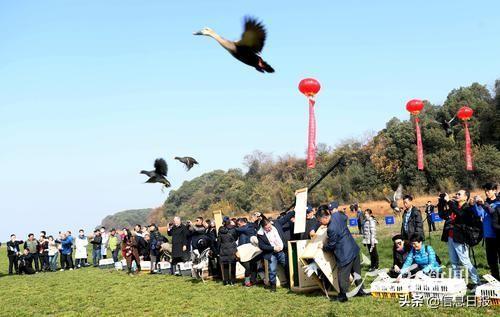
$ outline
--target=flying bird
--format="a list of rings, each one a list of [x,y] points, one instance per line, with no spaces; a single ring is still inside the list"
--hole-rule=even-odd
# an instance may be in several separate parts
[[[451,125],[454,120],[455,120],[455,116],[450,120],[448,121],[444,119],[443,120],[441,123],[442,128],[445,130],[447,138],[453,135],[453,130],[452,132]]]
[[[194,158],[190,157],[175,157],[174,159],[179,161],[185,165],[187,169],[188,172],[195,164],[200,164]]]
[[[161,183],[167,188],[171,186],[170,182],[166,179],[166,178],[168,171],[168,167],[166,161],[162,158],[157,158],[154,163],[154,168],[156,168],[152,171],[147,171],[143,170],[139,173],[147,175],[150,178],[145,182],[148,183]]]
[[[403,187],[400,183],[397,189],[394,193],[392,198],[386,196],[386,199],[390,204],[391,209],[393,210],[395,214],[399,214],[401,211],[398,205],[397,201],[401,199],[402,199],[403,195],[402,190],[403,192]]]
[[[451,137],[453,134],[452,126],[452,122],[455,120],[456,116],[454,116],[451,120],[441,119],[443,120],[439,121],[434,120],[434,122],[441,125],[446,134],[446,137]]]
[[[254,67],[257,71],[262,72],[273,73],[274,69],[266,62],[262,58],[260,54],[264,46],[267,34],[264,25],[256,19],[248,16],[244,18],[244,31],[239,41],[230,41],[220,36],[211,29],[206,27],[197,32],[193,33],[195,35],[203,35],[211,37],[214,39],[234,57],[240,61],[250,66]]]

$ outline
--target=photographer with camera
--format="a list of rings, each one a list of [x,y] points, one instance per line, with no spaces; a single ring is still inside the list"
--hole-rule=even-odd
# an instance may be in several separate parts
[[[482,237],[482,225],[475,213],[468,201],[471,193],[465,190],[459,190],[453,199],[446,193],[441,194],[439,198],[438,207],[439,216],[446,221],[443,230],[442,241],[447,242],[448,246],[449,256],[453,271],[454,277],[460,276],[460,264],[468,270],[472,283],[468,284],[468,288],[472,290],[480,283],[480,279],[475,268],[470,261],[469,252],[469,246],[473,247],[481,241]]]

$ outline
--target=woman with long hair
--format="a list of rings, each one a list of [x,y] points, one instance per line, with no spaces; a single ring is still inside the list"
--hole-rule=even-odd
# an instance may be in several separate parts
[[[122,251],[126,260],[127,264],[128,273],[132,275],[132,262],[135,261],[138,273],[141,269],[140,264],[139,251],[138,244],[135,236],[126,228],[124,228],[124,236],[122,244]]]

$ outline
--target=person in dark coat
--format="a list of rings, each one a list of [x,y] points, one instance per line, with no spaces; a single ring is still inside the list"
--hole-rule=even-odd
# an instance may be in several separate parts
[[[191,246],[193,250],[197,250],[201,253],[210,245],[208,236],[207,235],[207,228],[205,223],[203,217],[197,217],[195,221],[188,227],[190,234],[191,242]]]
[[[389,270],[388,275],[393,278],[397,278],[401,272],[401,269],[411,249],[411,247],[409,243],[403,240],[402,236],[399,233],[392,238],[393,244],[393,267]]]
[[[460,266],[467,268],[472,283],[468,284],[468,288],[472,290],[480,283],[480,278],[475,267],[471,262],[469,255],[469,247],[466,240],[467,233],[465,225],[472,224],[474,221],[475,212],[468,202],[471,194],[465,190],[459,190],[453,199],[446,193],[440,200],[438,204],[439,217],[445,220],[442,237],[442,241],[447,242],[448,246],[449,259],[451,263],[454,277],[461,276]]]
[[[157,273],[157,265],[160,260],[160,255],[161,245],[169,240],[161,234],[156,224],[151,224],[149,227],[150,241],[149,246],[150,244],[150,258],[151,264],[150,273],[152,274]]]
[[[413,197],[410,195],[405,195],[403,199],[403,204],[405,209],[402,218],[401,234],[404,240],[408,241],[410,236],[416,234],[420,236],[424,237],[423,223],[421,214],[418,208],[414,206],[412,201]]]
[[[102,239],[100,231],[97,228],[95,231],[94,229],[94,234],[93,238],[90,242],[92,245],[92,251],[93,265],[94,267],[98,267],[100,259],[101,259],[101,253]]]
[[[182,223],[180,217],[174,217],[174,223],[169,224],[168,231],[168,235],[172,237],[172,271],[174,273],[175,267],[178,263],[187,261],[189,258],[189,244],[188,240],[189,232],[188,228]]]
[[[436,227],[433,219],[434,209],[434,205],[432,205],[431,201],[428,201],[426,204],[425,210],[427,222],[429,227],[429,232],[434,231],[436,231]]]
[[[209,275],[215,278],[216,277],[220,276],[221,272],[220,271],[220,265],[218,264],[217,235],[215,223],[214,221],[207,219],[206,221],[207,233],[206,233],[211,250],[209,254],[209,262],[208,267]]]
[[[229,218],[225,217],[223,221],[223,226],[219,228],[218,239],[218,243],[219,257],[224,285],[234,285],[236,281],[236,260],[237,246],[236,242],[237,238],[237,234]]]
[[[32,254],[29,249],[30,248],[25,248],[23,252],[23,254],[18,257],[18,273],[19,275],[24,274],[30,275],[36,273],[32,266],[33,259]]]
[[[316,216],[320,225],[327,226],[327,242],[323,247],[323,251],[332,253],[335,257],[338,269],[339,295],[331,299],[341,302],[347,302],[347,294],[350,284],[349,278],[351,273],[353,274],[355,283],[358,287],[362,283],[360,258],[359,254],[360,250],[347,226],[346,220],[346,216],[338,211],[331,214],[327,205],[321,205],[318,209]],[[363,296],[368,295],[361,288],[355,296]]]
[[[310,206],[308,206],[306,210],[306,221],[305,232],[299,234],[299,240],[306,240],[311,239],[311,231],[314,232],[318,225],[318,222],[315,216],[314,210],[315,209]]]
[[[255,223],[249,223],[247,218],[239,218],[237,222],[237,226],[235,230],[238,236],[238,246],[250,243],[250,238],[256,235]],[[249,287],[256,284],[257,280],[257,261],[259,260],[259,256],[246,262],[240,262],[245,269],[245,277],[244,286]]]
[[[18,257],[21,255],[20,250],[20,246],[25,242],[21,240],[16,240],[16,235],[12,234],[10,238],[10,241],[7,242],[7,253],[9,261],[9,275],[13,275],[13,268],[15,269],[15,273],[18,274]]]

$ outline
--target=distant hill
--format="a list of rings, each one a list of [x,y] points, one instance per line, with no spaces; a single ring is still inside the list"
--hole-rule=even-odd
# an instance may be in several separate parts
[[[107,216],[102,220],[101,225],[109,229],[113,228],[120,229],[127,227],[127,228],[132,227],[136,224],[144,224],[148,221],[148,217],[154,209],[148,208],[147,209],[129,210],[122,211],[111,215]]]

